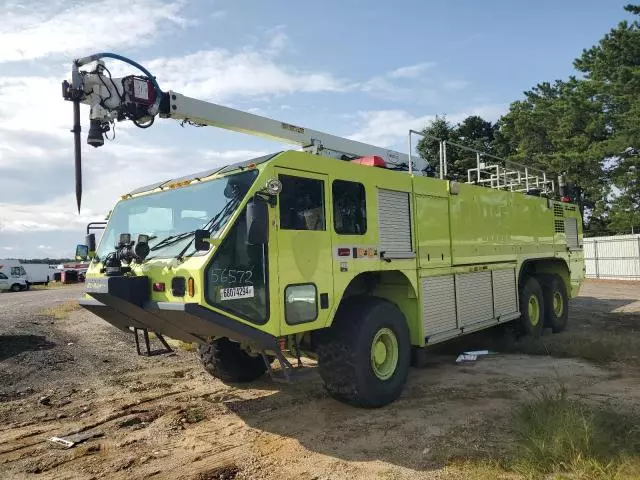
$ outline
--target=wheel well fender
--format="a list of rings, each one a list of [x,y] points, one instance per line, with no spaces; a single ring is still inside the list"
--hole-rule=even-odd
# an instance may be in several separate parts
[[[565,260],[560,258],[542,258],[540,259],[530,259],[523,262],[520,268],[518,283],[519,288],[523,286],[523,281],[528,275],[551,274],[559,276],[563,281],[568,293],[570,286],[570,279],[569,268]]]
[[[363,272],[354,277],[345,289],[338,306],[348,298],[357,295],[368,295],[383,298],[395,304],[404,315],[408,325],[412,345],[424,345],[423,326],[420,317],[416,280],[402,270],[387,270],[376,272]]]

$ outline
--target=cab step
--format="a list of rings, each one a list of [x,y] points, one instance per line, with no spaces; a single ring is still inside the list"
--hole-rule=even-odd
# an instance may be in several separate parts
[[[315,368],[303,366],[300,360],[298,366],[294,367],[281,352],[276,352],[275,357],[280,364],[281,368],[280,370],[275,370],[271,367],[271,363],[268,359],[266,353],[262,353],[263,360],[264,360],[268,370],[269,375],[274,382],[283,383],[295,383],[307,379],[315,372]]]

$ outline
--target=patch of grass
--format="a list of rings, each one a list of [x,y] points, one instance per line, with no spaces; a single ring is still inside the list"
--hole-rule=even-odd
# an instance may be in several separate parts
[[[497,327],[465,336],[443,344],[432,347],[433,353],[456,354],[466,350],[487,349],[507,353],[515,353],[535,355],[548,355],[561,358],[575,358],[587,360],[601,365],[617,362],[632,366],[640,366],[640,337],[638,330],[640,323],[640,317],[636,319],[636,324],[625,319],[624,328],[611,329],[607,330],[603,328],[579,328],[571,329],[559,334],[552,334],[548,331],[541,337],[537,339],[529,336],[518,336],[516,325],[507,324]]]
[[[66,284],[59,282],[49,282],[48,286],[43,284],[39,285],[31,285],[30,288],[32,290],[48,290],[55,289],[72,287],[80,285],[80,283],[72,283]]]
[[[538,355],[548,355],[565,358],[579,358],[601,364],[620,362],[631,365],[640,365],[640,338],[636,335],[626,335],[619,333],[608,333],[604,335],[587,335],[579,333],[568,333],[543,337],[538,340],[531,337],[524,337],[519,340],[503,344],[501,350],[509,352],[515,352]]]
[[[640,417],[605,407],[592,406],[568,398],[565,390],[561,388],[555,394],[543,393],[536,400],[519,408],[514,416],[516,436],[516,451],[508,468],[528,478],[543,478],[551,474],[565,475],[569,478],[592,479],[627,479],[640,478]]]
[[[454,460],[443,470],[447,473],[447,478],[458,478],[466,480],[513,480],[521,478],[519,474],[505,470],[505,468],[495,461],[479,462],[464,460]]]
[[[73,300],[60,303],[48,308],[44,309],[39,312],[39,315],[50,316],[59,319],[67,318],[71,312],[78,310],[81,308],[77,301]]]
[[[182,350],[192,352],[196,351],[197,347],[197,344],[195,343],[181,341],[177,341],[177,343],[176,347]]]
[[[206,418],[205,409],[199,406],[190,406],[185,409],[184,413],[184,417],[186,420],[186,422],[191,424],[199,422]]]

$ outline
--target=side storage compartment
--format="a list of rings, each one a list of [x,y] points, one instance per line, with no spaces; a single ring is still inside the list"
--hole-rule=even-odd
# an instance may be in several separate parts
[[[462,274],[456,274],[456,301],[458,321],[458,327],[462,329],[468,326],[494,318],[492,283],[492,271],[482,271]]]
[[[424,326],[425,336],[432,337],[457,329],[456,304],[454,275],[439,276],[422,278],[421,284],[422,288],[422,301]]]
[[[421,278],[422,310],[425,339],[428,344],[437,343],[447,339],[514,319],[519,317],[517,282],[515,268],[500,269],[426,277]]]

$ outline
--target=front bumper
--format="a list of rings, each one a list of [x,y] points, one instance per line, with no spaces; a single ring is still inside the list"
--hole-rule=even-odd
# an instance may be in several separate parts
[[[196,303],[154,302],[150,300],[150,281],[145,275],[135,277],[116,277],[92,278],[86,282],[86,292],[89,297],[80,299],[79,304],[96,315],[120,329],[129,332],[131,327],[148,329],[171,338],[188,342],[206,343],[209,337],[224,337],[251,345],[262,351],[272,351],[278,349],[276,337],[250,326],[203,307]]]

